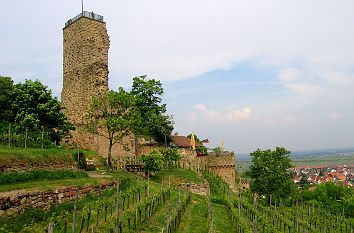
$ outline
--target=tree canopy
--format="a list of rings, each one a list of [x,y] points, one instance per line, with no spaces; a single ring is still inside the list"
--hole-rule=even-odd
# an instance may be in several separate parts
[[[12,79],[7,77],[0,77],[0,107],[4,109],[0,114],[0,121],[4,124],[10,123],[14,125],[13,130],[23,133],[27,129],[33,132],[44,130],[48,135],[52,141],[58,141],[69,133],[69,130],[74,129],[73,126],[61,110],[62,108],[60,101],[53,97],[50,89],[39,81],[26,80],[24,83],[20,83],[13,85]]]
[[[133,102],[133,97],[131,93],[127,92],[121,87],[116,91],[112,91],[104,92],[100,94],[93,98],[90,106],[88,112],[86,120],[86,127],[88,131],[94,134],[99,135],[108,139],[109,140],[108,161],[108,168],[112,170],[112,146],[118,142],[123,143],[123,138],[130,134],[133,126],[134,113]]]
[[[153,151],[146,155],[143,155],[140,159],[144,164],[144,166],[145,172],[151,176],[152,174],[161,170],[163,166],[164,160],[164,158],[162,154],[157,151]]]
[[[275,151],[269,150],[262,150],[258,149],[250,154],[252,158],[252,164],[250,167],[252,181],[251,184],[251,190],[265,196],[270,200],[271,198],[277,200],[286,198],[293,194],[295,190],[294,184],[287,170],[288,168],[292,167],[291,161],[289,157],[291,151],[285,150],[287,149],[281,147],[277,147]]]
[[[349,217],[354,217],[354,189],[350,188],[337,184],[331,182],[327,182],[322,184],[315,186],[316,187],[314,191],[308,191],[308,190],[300,192],[298,198],[305,202],[315,204],[325,208],[329,210],[334,214],[339,213],[343,213]]]
[[[162,104],[162,100],[163,88],[161,82],[157,80],[153,79],[147,79],[146,76],[134,77],[131,92],[134,97],[134,106],[137,116],[135,120],[133,132],[138,136],[150,137],[160,143],[165,143],[165,137],[168,141],[170,136],[173,129],[173,125],[172,116],[167,115],[166,105]]]
[[[0,109],[1,109],[0,113],[0,117],[1,121],[6,122],[11,122],[13,118],[12,115],[13,117],[11,110],[11,95],[13,91],[13,81],[10,77],[6,77],[0,76]]]

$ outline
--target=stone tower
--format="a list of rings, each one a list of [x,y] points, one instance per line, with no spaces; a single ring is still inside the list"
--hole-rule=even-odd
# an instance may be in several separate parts
[[[92,13],[84,11],[75,17],[67,21],[63,30],[63,87],[61,95],[61,99],[64,107],[64,112],[75,126],[77,130],[72,132],[73,140],[82,146],[88,149],[97,150],[97,138],[87,134],[82,129],[85,114],[92,98],[100,92],[108,90],[108,52],[110,44],[109,37],[107,33],[106,24],[103,20],[102,16]]]

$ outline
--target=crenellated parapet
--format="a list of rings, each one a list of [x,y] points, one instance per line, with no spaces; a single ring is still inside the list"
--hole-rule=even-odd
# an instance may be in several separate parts
[[[227,183],[232,187],[235,187],[235,178],[236,174],[235,167],[236,163],[235,158],[235,153],[233,152],[224,151],[222,152],[217,154],[212,152],[213,153],[209,153],[209,155],[205,157],[206,159],[207,168],[212,172],[218,175]]]

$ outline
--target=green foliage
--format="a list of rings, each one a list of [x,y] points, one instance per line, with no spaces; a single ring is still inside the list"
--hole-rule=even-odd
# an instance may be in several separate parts
[[[153,79],[146,79],[146,76],[141,76],[133,78],[133,83],[131,92],[135,99],[134,104],[136,116],[134,124],[134,133],[139,136],[143,136],[150,137],[160,143],[165,143],[165,138],[170,141],[169,137],[173,129],[173,124],[172,117],[166,114],[166,105],[161,103],[162,101],[163,88],[161,82],[157,80]]]
[[[318,185],[314,191],[306,191],[300,192],[299,196],[299,200],[310,203],[314,201],[324,208],[330,211],[334,214],[344,212],[349,217],[354,217],[354,190],[351,188],[345,187],[341,185],[330,182],[326,182],[326,183]]]
[[[220,155],[222,151],[221,147],[215,147],[217,148],[213,148],[212,150],[218,157]]]
[[[227,205],[227,202],[225,198],[223,197],[212,197],[211,200],[212,204],[213,203],[224,205]]]
[[[93,98],[87,115],[86,122],[86,129],[91,133],[99,135],[108,139],[109,140],[108,161],[108,169],[111,170],[112,168],[112,154],[111,156],[112,147],[115,143],[120,142],[122,143],[122,139],[130,134],[133,126],[134,107],[133,106],[133,96],[120,87],[117,92],[113,91],[104,92],[97,96]]]
[[[162,154],[156,151],[153,151],[146,155],[143,155],[140,159],[144,164],[144,168],[147,174],[153,175],[152,174],[161,170],[163,166],[164,160]]]
[[[208,155],[208,148],[203,145],[201,146],[200,146],[196,148],[196,152],[201,155]]]
[[[191,183],[189,182],[197,183],[201,183],[205,181],[198,175],[198,174],[191,170],[188,170],[180,168],[175,168],[171,169],[165,169],[160,171],[153,176],[151,180],[161,183],[162,179],[166,180],[169,176],[170,178],[171,185],[178,185],[181,183]]]
[[[73,150],[62,149],[57,147],[49,149],[37,149],[29,148],[25,149],[21,148],[8,148],[0,147],[0,167],[6,166],[10,164],[14,166],[17,166],[21,164],[42,165],[48,165],[53,163],[53,161],[60,163],[63,162],[72,162],[72,156]]]
[[[172,168],[174,163],[180,160],[181,156],[178,152],[178,149],[176,148],[163,148],[159,150],[162,155],[165,163],[169,168]]]
[[[11,109],[11,95],[13,91],[13,81],[10,77],[6,77],[0,76],[0,110],[1,108],[0,115],[0,124],[3,122],[11,122],[13,118],[13,115]]]
[[[46,170],[31,170],[33,171],[23,172],[22,172],[0,173],[0,185],[12,184],[16,183],[33,181],[48,180],[54,180],[72,178],[83,178],[88,177],[88,174],[84,172],[78,171],[77,172],[69,170],[54,171]]]
[[[257,192],[262,195],[265,195],[269,200],[272,196],[272,200],[277,200],[284,199],[292,195],[295,191],[295,186],[287,170],[288,168],[292,167],[291,161],[289,157],[291,151],[285,150],[287,149],[281,147],[277,147],[275,151],[269,149],[263,151],[259,149],[255,151],[250,154],[252,158],[252,164],[250,167],[252,181],[251,186],[252,191]]]
[[[54,218],[58,220],[62,223],[64,217],[69,219],[70,214],[73,212],[75,199],[65,203],[52,205],[48,211],[40,210],[42,209],[27,208],[23,214],[16,215],[5,218],[0,218],[0,232],[27,232],[23,229],[34,224],[40,224],[34,227],[28,227],[34,232],[44,232],[39,229],[38,230],[38,226],[43,226],[47,227],[49,221]],[[116,188],[114,187],[104,191],[99,195],[95,195],[89,193],[79,199],[77,203],[77,209],[81,210],[85,207],[96,207],[102,208],[101,204],[109,198],[113,197],[113,199],[115,198]],[[120,189],[122,192],[137,184],[131,181],[131,177],[129,178],[125,178],[121,180]],[[40,223],[44,224],[46,225],[41,225]]]
[[[51,140],[59,142],[62,137],[67,136],[70,130],[74,129],[73,125],[69,122],[67,118],[61,110],[62,108],[61,104],[57,99],[52,97],[51,91],[39,81],[27,80],[23,83],[16,84],[11,94],[12,101],[11,103],[12,113],[14,117],[15,128],[16,132],[24,132],[26,128],[31,131],[40,133],[43,129],[47,132]]]
[[[84,152],[80,150],[79,153],[77,151],[72,154],[73,158],[76,162],[78,170],[79,169],[84,169],[85,171],[86,167],[86,156]]]
[[[224,182],[221,177],[215,174],[205,171],[203,174],[205,179],[208,181],[210,189],[211,195],[212,197],[224,199],[226,190],[228,190],[229,186],[229,185]]]

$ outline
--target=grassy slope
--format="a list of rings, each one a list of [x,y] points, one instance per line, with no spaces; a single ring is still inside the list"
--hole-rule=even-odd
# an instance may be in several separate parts
[[[189,183],[187,182],[200,183],[205,181],[197,174],[191,170],[182,169],[180,168],[175,168],[177,169],[165,170],[161,171],[154,176],[152,178],[153,181],[161,183],[163,178],[165,184],[168,184],[169,180],[169,176],[170,178],[170,184],[173,186],[177,185],[181,183]]]
[[[55,163],[60,162],[73,162],[73,156],[78,150],[58,148],[58,147],[49,149],[19,148],[9,148],[0,146],[0,166],[11,164],[11,165],[30,164],[35,164],[40,165],[45,164],[49,164],[55,161]],[[97,158],[97,153],[90,151],[84,151],[87,157],[93,157]]]
[[[193,195],[192,198],[191,204],[188,208],[186,212],[184,217],[182,218],[182,222],[178,231],[178,232],[189,233],[208,233],[209,231],[208,207],[208,206],[206,198],[198,195]]]
[[[72,219],[72,212],[74,204],[74,201],[69,201],[69,202],[53,206],[48,212],[38,209],[30,209],[25,212],[25,214],[15,216],[4,219],[5,218],[0,218],[0,232],[32,232],[30,233],[39,232],[43,232],[43,229],[45,229],[51,217],[61,216],[59,218],[62,222],[62,216],[65,215],[68,219]],[[115,188],[105,191],[101,196],[91,195],[86,196],[80,199],[77,206],[78,212],[86,206],[92,206],[94,207],[103,200],[110,199],[115,199]],[[129,188],[134,188],[139,184],[143,183],[143,180],[138,178],[136,175],[127,173],[122,171],[111,173],[112,179],[120,178],[120,180],[124,181],[121,186],[121,190],[123,191]],[[96,217],[93,212],[93,215],[90,221],[93,223]],[[77,220],[79,223],[79,216]],[[30,230],[23,230],[27,228]],[[101,216],[103,213],[101,210]]]
[[[189,233],[197,232],[204,233],[209,233],[210,219],[208,215],[208,209],[207,198],[204,196],[196,195],[192,195],[192,200],[183,217],[178,232]],[[141,184],[145,182],[144,178],[122,171],[110,173],[111,178],[104,177],[100,178],[84,178],[80,179],[33,182],[17,184],[7,188],[19,188],[40,187],[44,189],[52,189],[58,186],[66,185],[70,184],[75,185],[83,185],[89,183],[97,183],[109,180],[118,179],[127,179],[131,180],[130,186],[133,187],[139,183]],[[180,183],[191,182],[199,183],[205,181],[201,176],[189,170],[179,169],[161,171],[152,178],[151,185],[151,189],[160,189],[163,178],[165,187],[168,183],[168,177],[170,177],[171,185],[175,185]],[[168,210],[168,205],[164,205],[154,214],[155,215],[139,228],[139,232],[147,232],[151,233],[156,232],[161,232],[161,229],[165,227]],[[215,219],[214,226],[215,232],[229,232],[232,228],[232,224],[229,220],[225,206],[218,204],[212,203]],[[45,215],[48,216],[55,214],[57,217],[63,211],[68,211],[69,216],[67,217],[70,219],[72,206],[72,202],[66,204],[60,205]],[[29,221],[22,219],[20,215],[9,219],[8,221],[0,220],[0,222],[10,224],[10,225],[14,222],[21,222],[17,229],[21,229],[24,224]],[[33,224],[34,229],[44,229],[48,221],[45,217],[40,217],[38,222]],[[172,191],[170,200],[169,201],[172,205],[177,202],[178,195],[178,191]],[[96,198],[90,198],[86,199],[83,199],[79,209],[86,205],[90,205],[91,201],[96,203]],[[34,212],[30,212],[26,218],[31,219]],[[42,216],[45,214],[40,211],[39,215]]]

